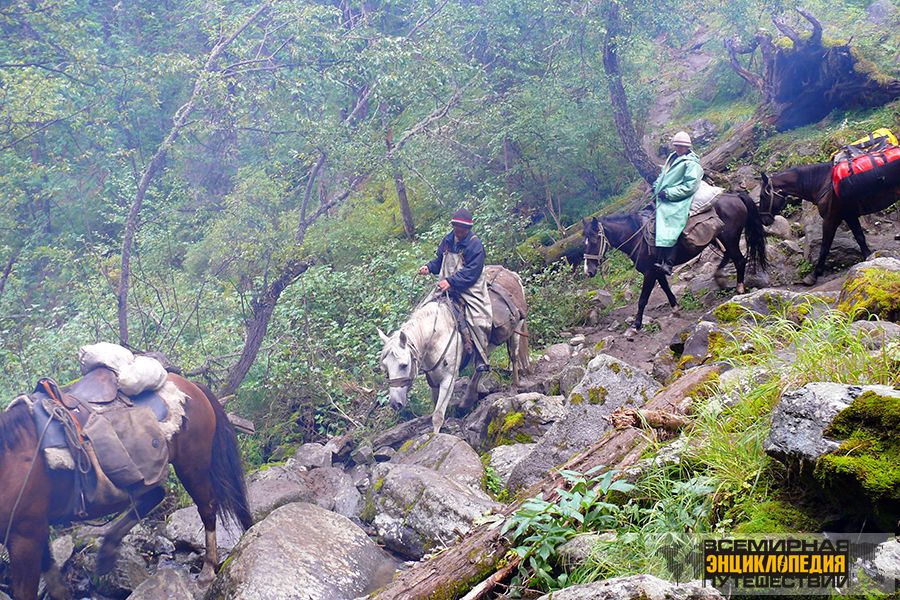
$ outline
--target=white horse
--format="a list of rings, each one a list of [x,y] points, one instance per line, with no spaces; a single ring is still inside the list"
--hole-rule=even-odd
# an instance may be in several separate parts
[[[463,341],[448,301],[432,301],[417,309],[400,329],[389,336],[378,330],[380,337],[385,343],[381,356],[381,365],[389,381],[389,398],[392,407],[398,410],[406,405],[409,391],[417,374],[424,374],[430,387],[435,408],[432,418],[433,431],[438,434],[443,424],[446,410],[461,365]]]
[[[445,299],[429,301],[414,311],[407,322],[390,336],[378,330],[384,345],[381,355],[381,366],[389,381],[389,397],[391,406],[398,410],[406,405],[409,391],[416,376],[424,374],[428,382],[435,407],[432,417],[433,431],[438,434],[444,422],[446,410],[461,366],[463,342],[449,301]],[[492,300],[493,322],[487,353],[506,342],[512,369],[513,388],[518,387],[520,371],[527,370],[529,353],[524,292],[521,280],[516,273],[495,265],[487,265],[485,269]],[[465,408],[469,408],[477,397],[477,377],[473,377],[466,394]]]

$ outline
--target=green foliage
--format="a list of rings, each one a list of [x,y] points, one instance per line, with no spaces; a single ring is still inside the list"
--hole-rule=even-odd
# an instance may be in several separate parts
[[[556,550],[560,545],[580,532],[591,532],[615,527],[619,520],[620,507],[609,500],[616,493],[624,494],[631,491],[634,486],[616,478],[618,472],[607,470],[601,474],[603,466],[594,468],[583,474],[565,470],[560,472],[568,484],[568,489],[557,489],[558,500],[549,502],[539,497],[528,499],[503,525],[502,533],[512,532],[511,537],[515,545],[512,551],[522,559],[517,584],[530,587],[535,586],[547,590],[565,587],[568,579],[565,573],[557,577],[552,576],[552,565]]]
[[[567,327],[585,322],[590,310],[590,305],[586,296],[578,291],[580,287],[576,273],[564,263],[555,263],[543,271],[534,273],[524,278],[529,310],[528,320],[531,344],[537,348],[560,340],[559,334]]]

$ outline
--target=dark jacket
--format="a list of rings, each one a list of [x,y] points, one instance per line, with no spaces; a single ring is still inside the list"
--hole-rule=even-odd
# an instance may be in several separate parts
[[[463,267],[448,279],[451,286],[451,291],[458,293],[467,289],[473,285],[481,275],[484,267],[485,259],[485,251],[481,240],[470,232],[458,243],[452,231],[442,241],[439,245],[434,259],[428,263],[428,269],[433,274],[439,274],[445,252],[462,253],[463,261]]]

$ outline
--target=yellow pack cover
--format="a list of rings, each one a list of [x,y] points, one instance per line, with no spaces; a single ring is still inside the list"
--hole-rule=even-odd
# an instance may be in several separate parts
[[[848,146],[852,146],[864,151],[868,151],[871,147],[875,146],[884,138],[887,145],[898,146],[898,138],[894,135],[892,131],[887,128],[879,128],[863,137],[856,140],[836,151],[831,156],[832,160],[838,154],[844,151]]]

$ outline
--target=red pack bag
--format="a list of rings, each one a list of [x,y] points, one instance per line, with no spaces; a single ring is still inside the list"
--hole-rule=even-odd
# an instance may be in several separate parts
[[[844,155],[834,164],[832,172],[832,181],[835,192],[839,197],[853,196],[875,192],[885,187],[900,185],[900,146],[888,146],[879,151],[865,153],[850,157]]]

